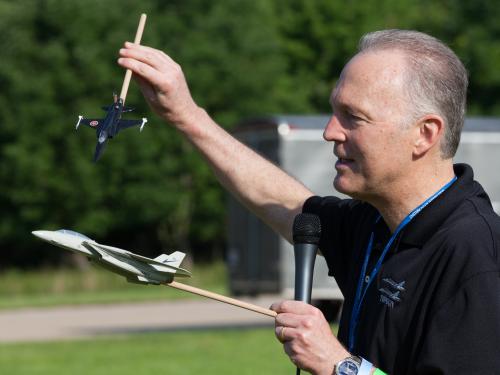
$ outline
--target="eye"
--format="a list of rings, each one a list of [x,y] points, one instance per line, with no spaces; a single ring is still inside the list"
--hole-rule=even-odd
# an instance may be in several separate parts
[[[362,118],[351,113],[346,113],[346,117],[348,122],[351,123],[352,126],[357,126],[362,120]]]
[[[351,112],[349,112],[348,115],[351,120],[357,122],[367,122],[366,118],[362,115],[358,115]]]
[[[348,116],[351,118],[357,121],[361,121],[365,120],[363,118],[356,115],[350,112],[349,111]]]

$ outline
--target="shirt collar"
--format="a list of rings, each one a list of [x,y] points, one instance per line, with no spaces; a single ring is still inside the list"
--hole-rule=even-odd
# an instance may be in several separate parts
[[[436,231],[459,205],[468,197],[485,192],[482,188],[473,178],[473,170],[468,164],[455,164],[454,169],[457,180],[445,191],[418,214],[407,226],[403,231],[401,241],[402,243],[419,247],[423,246],[426,242]]]

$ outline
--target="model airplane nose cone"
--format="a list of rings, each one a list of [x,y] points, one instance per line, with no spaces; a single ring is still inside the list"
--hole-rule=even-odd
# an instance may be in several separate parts
[[[48,241],[50,240],[52,236],[52,232],[51,231],[43,230],[39,230],[37,231],[32,231],[32,234],[39,238],[43,240]]]

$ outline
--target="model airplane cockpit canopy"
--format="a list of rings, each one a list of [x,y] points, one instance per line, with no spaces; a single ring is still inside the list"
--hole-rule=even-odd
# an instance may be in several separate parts
[[[91,240],[90,238],[85,235],[82,234],[75,231],[70,230],[66,229],[61,229],[54,232],[65,234],[72,235],[73,235],[81,238],[87,240]]]

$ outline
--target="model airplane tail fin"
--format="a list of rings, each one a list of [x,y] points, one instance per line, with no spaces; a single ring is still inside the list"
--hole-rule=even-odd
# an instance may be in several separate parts
[[[179,267],[186,255],[187,254],[177,251],[169,255],[165,254],[162,254],[155,258],[154,260],[158,261],[167,265],[170,265],[175,267]]]

